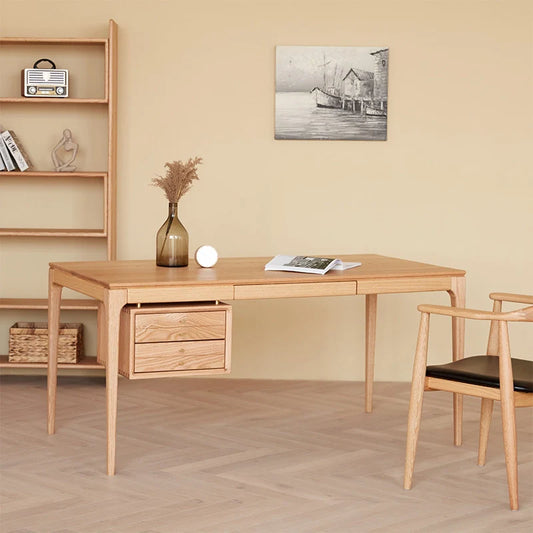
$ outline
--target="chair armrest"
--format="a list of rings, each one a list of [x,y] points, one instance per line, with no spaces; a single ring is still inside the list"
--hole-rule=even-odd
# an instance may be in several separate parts
[[[531,295],[514,294],[508,293],[491,293],[489,296],[490,299],[498,301],[504,301],[508,302],[528,304],[533,305],[533,296]]]
[[[425,313],[436,314],[460,318],[481,320],[524,321],[529,321],[533,320],[533,306],[504,313],[480,310],[435,305],[421,304],[416,308],[421,312]]]

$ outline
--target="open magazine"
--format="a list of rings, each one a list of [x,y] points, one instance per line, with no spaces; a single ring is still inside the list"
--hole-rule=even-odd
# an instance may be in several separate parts
[[[324,274],[330,270],[345,270],[362,265],[360,262],[344,262],[339,259],[318,257],[278,255],[265,265],[265,270],[270,271],[274,270],[279,271],[288,271],[304,273]]]

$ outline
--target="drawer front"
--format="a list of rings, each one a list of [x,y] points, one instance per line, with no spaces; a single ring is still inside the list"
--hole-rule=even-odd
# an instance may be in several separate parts
[[[164,314],[137,314],[135,322],[135,343],[163,342],[195,340],[225,339],[225,311],[207,311],[205,312],[175,312]]]
[[[358,294],[375,294],[398,293],[411,292],[434,291],[441,291],[451,289],[452,277],[431,277],[427,276],[416,278],[391,278],[371,280],[360,280],[358,283]]]
[[[128,289],[127,296],[128,303],[135,304],[139,302],[146,303],[184,302],[224,300],[229,299],[233,299],[233,285],[216,285],[198,286],[173,286],[155,287],[151,289],[143,288],[134,288]]]
[[[135,344],[135,372],[157,372],[179,370],[202,370],[224,368],[225,358],[225,340],[217,340],[213,341],[193,341]]]
[[[269,284],[267,285],[236,285],[234,297],[236,300],[243,299],[254,299],[277,298],[327,296],[357,295],[357,282],[320,282]]]

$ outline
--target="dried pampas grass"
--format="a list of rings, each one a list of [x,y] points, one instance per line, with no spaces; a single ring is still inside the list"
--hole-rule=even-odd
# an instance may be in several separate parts
[[[164,164],[167,169],[166,175],[153,178],[151,184],[162,189],[170,203],[177,203],[186,192],[191,188],[193,180],[198,180],[197,170],[197,166],[202,163],[202,158],[201,157],[191,158],[185,163],[178,161],[168,162]]]

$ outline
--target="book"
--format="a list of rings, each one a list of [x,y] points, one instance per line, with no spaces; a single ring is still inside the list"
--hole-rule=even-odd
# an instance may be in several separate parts
[[[362,265],[360,262],[344,262],[339,259],[332,258],[301,256],[297,256],[277,255],[265,265],[265,270],[270,271],[288,271],[304,273],[310,273],[323,275],[331,270],[345,270]]]
[[[10,153],[20,170],[21,171],[25,171],[31,167],[31,163],[20,142],[16,136],[12,131],[4,130],[0,135],[2,138]]]
[[[0,159],[2,159],[4,165],[6,170],[9,171],[15,170],[15,166],[13,162],[9,152],[2,137],[0,136]]]

